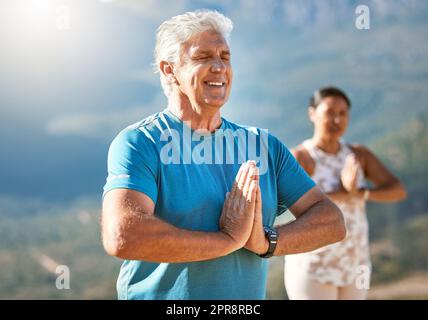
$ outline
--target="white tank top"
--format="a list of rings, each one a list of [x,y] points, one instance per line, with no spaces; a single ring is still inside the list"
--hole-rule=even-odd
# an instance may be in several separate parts
[[[299,270],[307,273],[309,277],[322,283],[329,283],[339,286],[345,286],[351,284],[356,278],[362,270],[371,270],[368,237],[368,225],[366,216],[365,203],[364,199],[358,198],[354,198],[349,201],[335,201],[335,203],[341,210],[343,214],[347,231],[347,236],[343,241],[323,247],[311,252],[299,254],[289,255],[285,257],[286,267],[295,270]],[[340,149],[337,154],[329,154],[316,147],[311,140],[304,140],[303,145],[315,162],[314,172],[312,178],[325,193],[337,191],[340,185],[340,175],[341,171],[344,166],[347,156],[353,153],[351,149],[344,141],[340,141]],[[363,171],[359,169],[358,187],[366,187]]]

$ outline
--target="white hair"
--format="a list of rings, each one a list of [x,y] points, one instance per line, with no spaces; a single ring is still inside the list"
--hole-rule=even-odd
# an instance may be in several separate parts
[[[161,61],[167,61],[173,63],[178,63],[180,55],[180,46],[194,35],[201,32],[212,30],[221,34],[229,45],[230,35],[233,29],[232,21],[227,17],[217,11],[204,9],[190,12],[175,16],[161,24],[157,30],[156,45],[154,52],[155,64],[154,62],[155,72],[161,71],[159,67]],[[160,80],[164,93],[168,97],[172,90],[172,85],[162,72],[160,72]]]

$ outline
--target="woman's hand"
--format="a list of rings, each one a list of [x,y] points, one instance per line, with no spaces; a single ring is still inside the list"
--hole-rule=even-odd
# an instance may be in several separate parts
[[[240,169],[236,177],[235,182],[230,193],[227,194],[220,220],[220,231],[226,234],[235,242],[237,249],[242,248],[247,242],[253,228],[255,207],[256,205],[256,195],[258,176],[257,168],[254,161],[249,161],[241,165]]]
[[[346,159],[344,167],[341,172],[341,182],[343,187],[346,191],[352,195],[356,195],[358,192],[358,184],[359,170],[361,170],[361,166],[359,162],[354,154],[349,154]]]

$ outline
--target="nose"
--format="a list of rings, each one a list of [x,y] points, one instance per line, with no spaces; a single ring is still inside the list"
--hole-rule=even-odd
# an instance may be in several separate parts
[[[226,68],[226,66],[224,62],[223,62],[221,58],[219,58],[214,60],[211,66],[211,71],[215,73],[221,73],[225,72]]]

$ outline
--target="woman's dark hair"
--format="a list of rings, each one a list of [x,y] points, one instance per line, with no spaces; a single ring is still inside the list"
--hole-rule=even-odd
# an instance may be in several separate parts
[[[323,98],[331,96],[337,97],[341,97],[342,98],[347,102],[348,108],[351,108],[351,103],[349,99],[345,93],[340,89],[332,86],[328,86],[330,87],[325,87],[321,88],[314,92],[310,99],[310,107],[316,108],[322,101]]]

